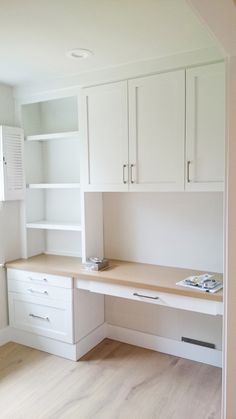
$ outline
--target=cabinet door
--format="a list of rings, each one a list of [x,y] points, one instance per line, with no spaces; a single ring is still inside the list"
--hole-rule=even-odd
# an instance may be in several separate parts
[[[6,201],[11,200],[23,200],[25,195],[24,165],[23,162],[23,144],[24,142],[23,131],[21,128],[5,126],[0,126],[0,156],[1,162],[0,167],[1,175],[0,196],[0,200]]]
[[[172,191],[184,189],[184,161],[185,119],[185,74],[184,70],[180,70],[147,77],[134,79],[129,82],[129,109],[130,145],[130,180],[131,184],[130,189],[139,191]]]
[[[186,75],[186,190],[223,190],[224,170],[224,147],[225,129],[224,125],[225,113],[225,94],[224,63],[218,63],[199,67],[187,70]]]
[[[84,186],[86,190],[101,191],[120,191],[127,190],[128,186],[128,120],[127,97],[127,82],[122,82],[112,83],[83,89],[83,124],[86,124],[83,131],[84,143],[85,147],[84,152],[86,159],[85,165],[83,166],[84,178]]]

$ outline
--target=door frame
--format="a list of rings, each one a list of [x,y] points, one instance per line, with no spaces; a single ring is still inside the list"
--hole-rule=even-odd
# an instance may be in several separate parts
[[[236,242],[236,191],[234,179],[236,179],[236,123],[235,119],[236,107],[236,17],[236,2],[232,0],[226,0],[223,5],[221,0],[214,0],[214,2],[207,2],[203,0],[187,0],[195,13],[208,28],[218,42],[225,58],[226,68],[226,129],[225,133],[226,143],[225,173],[224,216],[224,298],[223,363],[222,400],[222,406],[221,419],[235,419],[236,405],[235,391],[236,383],[236,358],[234,355],[236,343],[236,282],[235,278],[236,270],[236,260],[235,256]]]

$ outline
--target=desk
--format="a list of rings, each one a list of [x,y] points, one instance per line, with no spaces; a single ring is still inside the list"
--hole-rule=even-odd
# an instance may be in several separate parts
[[[113,260],[110,261],[110,267],[106,270],[98,272],[89,272],[85,271],[79,258],[48,255],[43,254],[26,259],[21,259],[7,263],[5,267],[15,269],[36,272],[42,272],[55,275],[77,278],[89,281],[95,281],[101,283],[108,283],[123,286],[139,288],[157,291],[211,301],[223,302],[223,294],[222,290],[214,294],[206,293],[196,290],[177,286],[175,283],[189,276],[202,274],[202,271],[171,267],[121,261]],[[222,274],[216,273],[217,279],[222,280]]]
[[[107,336],[107,327],[104,317],[104,294],[178,309],[182,309],[206,314],[223,315],[223,296],[222,291],[212,294],[192,289],[176,286],[176,282],[191,275],[201,274],[202,272],[193,270],[119,261],[111,261],[109,269],[98,272],[89,272],[84,270],[79,258],[43,255],[39,255],[25,260],[23,259],[7,263],[9,300],[10,323],[14,331],[12,339],[24,344],[28,340],[30,346],[36,346],[36,340],[32,338],[32,334],[36,334],[47,339],[46,350],[53,352],[52,338],[57,341],[57,348],[61,347],[60,353],[55,353],[73,359],[77,359],[98,343],[103,338]],[[222,275],[217,274],[217,279],[222,279]],[[20,332],[24,329],[24,335]]]

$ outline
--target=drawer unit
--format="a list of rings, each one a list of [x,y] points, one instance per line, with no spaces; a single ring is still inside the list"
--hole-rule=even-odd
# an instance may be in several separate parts
[[[67,288],[57,287],[51,286],[46,283],[39,283],[28,281],[21,281],[10,279],[8,279],[8,292],[18,293],[23,294],[37,298],[39,297],[47,301],[48,299],[64,301],[71,301],[72,297],[72,289]]]
[[[73,278],[20,270],[14,269],[7,269],[8,285],[9,313],[10,325],[14,328],[60,341],[70,343],[74,343],[74,317],[73,313],[74,307],[74,301]]]
[[[221,302],[205,300],[204,299],[188,297],[174,294],[145,289],[128,287],[130,286],[112,284],[95,281],[90,281],[82,279],[76,279],[76,288],[83,289],[93,292],[139,301],[180,309],[213,315],[223,315],[223,303]]]
[[[72,300],[67,302],[48,300],[48,304],[43,297],[34,297],[18,293],[9,292],[9,308],[10,326],[19,329],[34,333],[35,334],[55,339],[64,342],[73,343],[73,311]]]
[[[33,272],[14,269],[8,268],[7,272],[8,278],[8,280],[14,280],[27,282],[31,284],[41,284],[65,288],[73,288],[73,278],[64,276],[59,276],[43,273]]]

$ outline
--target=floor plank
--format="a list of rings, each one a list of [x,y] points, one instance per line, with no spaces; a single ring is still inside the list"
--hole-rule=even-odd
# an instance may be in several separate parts
[[[221,370],[218,368],[159,353],[106,339],[77,363],[29,348],[18,344],[10,343],[0,348],[0,419],[6,419],[220,419],[221,397]]]

